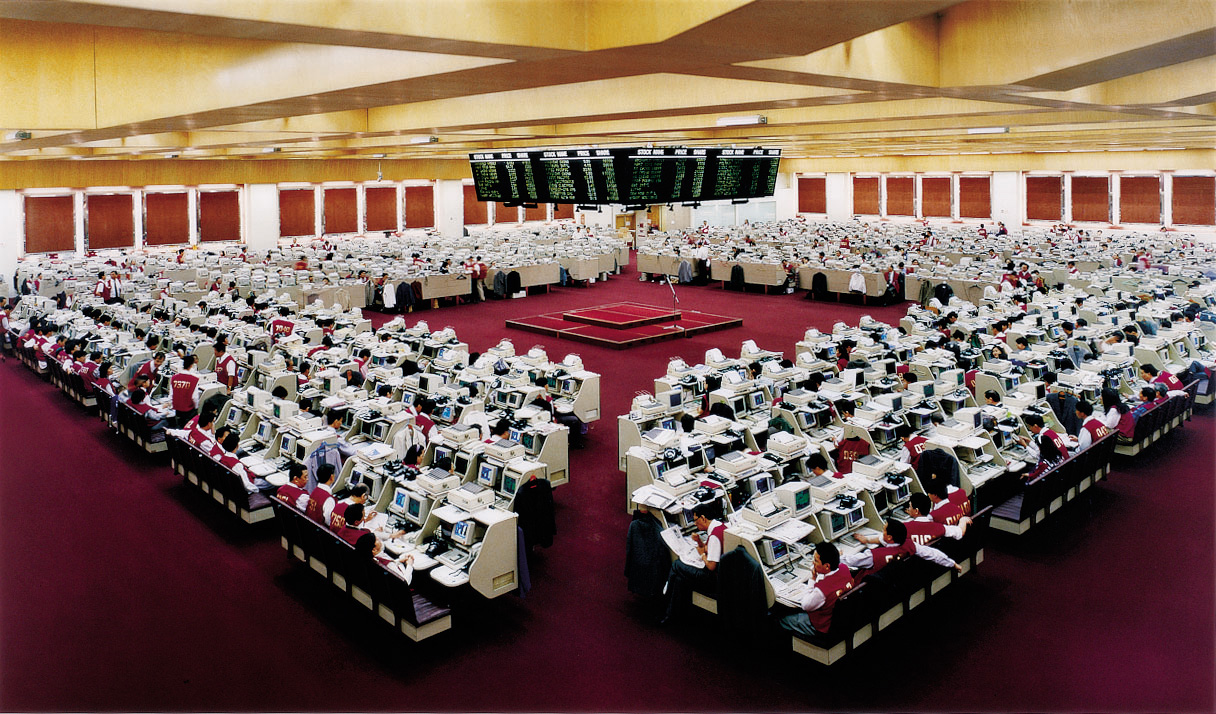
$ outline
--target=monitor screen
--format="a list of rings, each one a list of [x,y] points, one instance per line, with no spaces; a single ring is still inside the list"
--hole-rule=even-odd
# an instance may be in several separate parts
[[[511,392],[508,396],[509,405],[513,408],[518,408],[522,406],[523,402],[523,394],[519,392]]]
[[[850,526],[859,524],[865,520],[864,511],[863,507],[859,507],[849,512],[849,524]]]
[[[754,411],[762,408],[764,401],[764,397],[763,392],[758,391],[750,393],[750,406]]]
[[[271,422],[262,421],[258,426],[256,432],[256,437],[258,440],[265,441],[268,439],[271,429]]]
[[[746,414],[747,410],[746,404],[744,399],[740,398],[733,401],[732,406],[733,411],[736,417]]]
[[[470,520],[465,520],[454,524],[452,530],[452,539],[456,542],[462,545],[467,546],[472,544],[474,529],[474,522]]]
[[[666,462],[660,459],[651,463],[651,468],[654,479],[660,479],[666,471],[668,466]]]
[[[513,428],[509,430],[508,435],[509,440],[517,443],[521,443],[521,430]]]
[[[422,509],[423,503],[421,498],[417,496],[411,495],[408,498],[408,502],[406,510],[406,516],[416,523],[420,525],[422,514]]]
[[[446,459],[450,460],[452,456],[452,452],[451,448],[443,446],[436,446],[434,453],[433,463]]]
[[[788,556],[789,552],[787,544],[781,541],[773,540],[772,542],[772,552],[774,560],[778,562],[785,560]]]
[[[280,446],[280,451],[285,454],[290,454],[294,452],[296,441],[296,437],[287,435],[285,435]]]
[[[240,412],[239,408],[235,406],[230,406],[227,411],[225,421],[229,423],[234,423],[239,420]]]
[[[687,464],[690,472],[696,472],[704,469],[706,465],[705,453],[703,449],[697,448],[693,448],[687,458]]]
[[[965,371],[959,370],[956,375],[957,379],[957,386],[965,386]]]
[[[843,533],[847,528],[847,521],[845,515],[834,512],[830,512],[830,536],[835,537]]]
[[[775,484],[772,475],[764,474],[751,477],[751,481],[753,493],[767,493],[773,490]]]
[[[663,429],[672,430],[672,431],[676,430],[676,421],[672,418],[665,418],[660,423],[660,427]]]
[[[453,466],[455,471],[460,474],[466,474],[469,466],[469,456],[462,452],[458,452],[454,458]]]
[[[363,471],[359,469],[354,469],[351,474],[348,480],[347,485],[348,488],[352,488],[363,483],[364,477]]]
[[[680,390],[671,390],[660,394],[660,400],[668,409],[676,409],[682,406],[682,394]]]
[[[502,489],[504,493],[510,496],[514,495],[518,487],[518,477],[509,474],[503,476],[503,480]]]
[[[308,448],[307,443],[302,442],[298,442],[296,446],[296,461],[304,461],[307,456]]]
[[[575,390],[575,385],[574,380],[570,379],[566,379],[561,382],[561,389],[562,393],[567,394],[573,394]]]
[[[934,389],[934,385],[931,383],[926,383],[923,387],[923,395],[925,398],[929,398],[933,397],[935,393]]]
[[[478,483],[486,487],[492,489],[496,487],[499,474],[499,467],[489,463],[482,463],[479,468],[478,475]]]
[[[713,462],[716,457],[716,446],[711,444],[706,446],[704,450],[706,462],[708,464]]]
[[[810,497],[811,499],[809,488],[803,488],[798,490],[794,493],[795,511],[801,511],[810,507]]]
[[[406,513],[406,504],[408,493],[403,490],[399,490],[394,493],[392,508],[393,510],[399,513]]]
[[[893,411],[902,411],[903,407],[902,397],[898,396],[894,396],[891,401]]]
[[[896,374],[896,365],[894,361],[889,361],[885,363],[885,371],[887,375],[892,375]]]
[[[528,450],[533,450],[535,443],[535,433],[527,432],[522,434],[520,443]]]
[[[443,420],[450,421],[453,419],[454,411],[454,407],[450,405],[443,407],[441,417]]]

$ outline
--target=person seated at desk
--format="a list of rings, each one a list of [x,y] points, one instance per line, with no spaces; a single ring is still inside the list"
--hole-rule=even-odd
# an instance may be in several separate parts
[[[659,624],[670,624],[691,602],[693,590],[711,591],[715,590],[717,579],[716,569],[723,553],[725,525],[720,519],[721,514],[720,507],[715,503],[700,503],[693,510],[696,530],[693,534],[697,552],[702,562],[702,567],[691,566],[678,559],[673,562],[665,590],[668,600],[666,612]],[[702,539],[700,533],[705,533],[706,537]]]
[[[806,466],[814,476],[826,476],[830,478],[842,478],[842,475],[836,473],[828,469],[828,464],[825,456],[821,453],[816,452],[808,456],[806,462]]]
[[[861,534],[854,535],[859,542],[879,546],[872,549],[864,549],[856,554],[841,556],[841,562],[852,570],[860,572],[856,576],[857,580],[879,571],[891,562],[905,557],[914,556],[947,568],[953,568],[962,574],[962,566],[939,550],[911,539],[906,524],[893,518],[886,521],[881,536],[872,537]]]
[[[783,616],[778,622],[781,629],[809,636],[827,634],[830,630],[832,612],[839,597],[853,588],[854,582],[851,572],[847,566],[841,563],[839,554],[835,546],[827,541],[816,544],[812,563],[815,579],[809,583],[800,603],[801,611]]]
[[[349,492],[346,498],[336,504],[329,519],[329,528],[335,531],[347,523],[345,516],[346,510],[353,505],[365,505],[370,496],[370,489],[364,484],[356,484]],[[368,520],[376,514],[368,514]]]
[[[312,363],[306,360],[301,362],[297,376],[297,386],[298,390],[306,387],[312,378]]]
[[[169,415],[158,410],[145,402],[146,394],[142,389],[137,388],[131,392],[128,400],[132,409],[145,417],[154,431],[164,429]]]
[[[1164,384],[1169,391],[1184,391],[1184,385],[1172,374],[1167,370],[1163,370],[1159,372],[1155,366],[1150,364],[1145,364],[1140,367],[1140,377],[1146,382],[1153,384]]]
[[[335,500],[332,495],[333,486],[336,479],[336,471],[333,465],[327,463],[321,465],[317,470],[318,485],[310,492],[305,508],[305,515],[317,523],[328,525],[336,504]]]
[[[1022,418],[1028,429],[1033,435],[1034,439],[1019,435],[1014,438],[1026,448],[1031,460],[1037,461],[1036,465],[1024,478],[1030,480],[1069,457],[1069,446],[1064,437],[1046,427],[1043,418],[1036,414],[1027,414]]]
[[[924,436],[917,434],[909,424],[900,424],[897,428],[896,433],[903,442],[903,446],[895,458],[898,462],[911,465],[913,469],[917,469],[921,456],[927,445],[927,440]]]
[[[216,414],[210,410],[203,410],[198,416],[197,423],[189,426],[186,437],[188,442],[205,453],[210,454],[216,445],[213,425]]]
[[[1134,435],[1135,416],[1124,402],[1116,390],[1109,388],[1104,388],[1101,393],[1103,414],[1102,420],[1108,429],[1115,430],[1125,437],[1130,438]]]
[[[360,527],[365,518],[365,510],[363,504],[351,504],[345,510],[345,517],[338,519],[339,523],[336,528],[331,524],[331,531],[341,539],[355,548],[357,553],[365,553],[372,555],[375,545],[379,543],[370,530]]]
[[[289,483],[279,487],[274,494],[275,498],[299,511],[304,512],[310,499],[309,493],[305,490],[308,480],[308,474],[303,464],[294,462],[288,467]]]
[[[328,426],[335,431],[338,435],[334,444],[338,451],[343,462],[354,454],[356,450],[343,436],[343,428],[342,423],[348,410],[337,408],[332,408],[328,413],[327,418]]]
[[[505,418],[501,418],[490,427],[490,436],[484,440],[487,443],[493,443],[499,440],[509,439],[509,434],[510,422]]]
[[[952,486],[944,480],[939,479],[928,484],[927,489],[928,499],[932,505],[929,514],[930,518],[935,522],[947,525],[959,525],[962,519],[968,517],[971,507],[970,500],[967,494],[963,489]]]
[[[935,538],[944,537],[956,540],[961,539],[972,522],[972,518],[963,516],[956,525],[935,522],[931,516],[932,502],[926,493],[915,493],[910,496],[906,510],[909,520],[903,522],[910,538],[917,540],[919,545]]]
[[[1075,414],[1081,425],[1077,438],[1078,443],[1077,447],[1078,451],[1087,449],[1093,444],[1111,432],[1099,418],[1093,416],[1094,410],[1093,405],[1086,400],[1078,401],[1075,410]]]
[[[111,374],[114,365],[108,361],[100,363],[96,374],[92,381],[94,391],[100,391],[112,396],[116,394],[117,384]]]
[[[223,427],[217,432],[215,444],[209,455],[223,466],[239,476],[247,493],[268,492],[276,491],[277,487],[259,476],[252,476],[241,462],[238,454],[239,438],[239,433],[228,427]]]
[[[324,335],[321,341],[320,345],[311,349],[306,356],[311,359],[317,353],[330,349],[334,346],[332,337],[329,335]]]

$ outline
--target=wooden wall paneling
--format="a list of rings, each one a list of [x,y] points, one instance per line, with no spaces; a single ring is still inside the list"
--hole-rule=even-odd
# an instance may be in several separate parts
[[[571,219],[575,218],[574,208],[574,204],[553,204],[553,216],[554,220]]]
[[[145,245],[168,245],[188,243],[190,236],[189,195],[185,192],[173,192],[169,193],[144,193],[144,215]]]
[[[24,196],[25,253],[66,252],[75,250],[75,225],[74,198],[71,194],[63,196]]]
[[[495,223],[515,223],[519,222],[518,211],[518,207],[506,207],[502,202],[495,202]]]
[[[323,219],[324,233],[331,234],[356,233],[358,229],[358,216],[357,191],[354,187],[344,188],[323,188]]]
[[[960,218],[991,218],[991,177],[970,177],[964,176],[959,178],[959,212]]]
[[[880,194],[879,177],[858,177],[853,177],[854,201],[853,213],[861,215],[878,215],[880,206]]]
[[[1062,176],[1028,176],[1026,180],[1026,217],[1031,220],[1044,220],[1057,221],[1061,220],[1063,180]]]
[[[1073,176],[1071,194],[1072,202],[1072,220],[1087,222],[1110,222],[1110,182],[1109,177]]]
[[[798,212],[803,213],[826,213],[826,179],[822,177],[799,177],[798,182]]]
[[[90,250],[112,248],[133,247],[135,243],[134,228],[134,197],[130,194],[91,194],[86,196],[86,248]]]
[[[547,218],[547,204],[537,204],[537,206],[533,208],[524,208],[524,221],[545,221]]]
[[[1172,180],[1172,223],[1182,225],[1216,225],[1216,177],[1206,176],[1174,176]]]
[[[488,223],[488,208],[487,203],[477,200],[475,185],[463,185],[463,219],[464,225],[484,225]]]
[[[432,186],[411,186],[405,188],[406,228],[421,228],[434,227],[434,199]]]
[[[398,220],[399,210],[396,187],[390,186],[365,187],[365,230],[370,231],[396,231],[398,227]]]
[[[280,237],[286,237],[315,236],[315,191],[309,187],[305,189],[279,189],[279,207]]]
[[[951,177],[923,177],[922,182],[922,216],[929,217],[947,218],[951,217],[952,198]]]
[[[911,177],[887,177],[887,196],[886,209],[887,215],[910,216],[915,216],[915,179]]]
[[[198,200],[199,226],[199,242],[241,241],[241,225],[239,192],[235,190],[225,191],[203,191],[199,193]]]
[[[1161,218],[1161,189],[1160,178],[1156,176],[1125,176],[1120,178],[1120,223],[1137,223],[1160,224]]]

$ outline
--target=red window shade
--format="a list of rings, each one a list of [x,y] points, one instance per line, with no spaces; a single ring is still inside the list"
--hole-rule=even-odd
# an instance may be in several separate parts
[[[134,246],[134,234],[133,195],[90,195],[86,197],[86,244],[89,249],[128,247]]]
[[[410,228],[419,228],[434,227],[434,209],[433,188],[429,186],[405,187],[406,217],[406,226]]]
[[[539,204],[534,208],[524,208],[524,221],[543,221],[547,219],[547,211],[546,204]]]
[[[75,250],[74,197],[69,196],[26,196],[24,200],[25,232],[25,253],[33,253],[71,251]]]
[[[220,191],[218,192],[199,192],[199,241],[204,242],[241,241],[239,192],[235,191]]]
[[[879,215],[879,177],[854,177],[853,181],[854,197],[854,214]]]
[[[886,181],[887,189],[887,196],[886,211],[888,215],[911,216],[915,215],[914,198],[914,179],[910,177],[888,177]]]
[[[315,236],[315,193],[313,189],[298,189],[296,190],[280,190],[279,197],[280,218],[280,237]]]
[[[821,177],[808,177],[798,179],[798,211],[802,213],[826,213],[826,179]]]
[[[358,229],[358,213],[356,188],[330,188],[323,191],[323,216],[324,234],[356,233]]]
[[[1120,222],[1159,224],[1161,219],[1160,177],[1151,177],[1122,177],[1120,181]]]
[[[519,222],[517,207],[507,207],[502,203],[495,203],[495,223],[500,223]]]
[[[370,231],[394,231],[398,229],[398,212],[397,191],[395,187],[382,187],[370,187],[365,189],[365,230]]]
[[[1054,176],[1046,177],[1026,177],[1026,214],[1028,219],[1059,221],[1061,217],[1062,193],[1062,177]]]
[[[1176,176],[1173,178],[1172,197],[1172,220],[1173,224],[1196,225],[1216,225],[1216,177]]]
[[[463,219],[464,225],[483,225],[488,223],[488,217],[487,204],[477,199],[475,186],[467,185],[463,187]]]
[[[1101,222],[1108,222],[1110,218],[1109,206],[1110,200],[1109,179],[1105,177],[1072,177],[1072,221]]]
[[[991,218],[991,208],[990,177],[960,177],[959,216],[969,218]]]
[[[553,204],[553,216],[554,220],[568,219],[572,219],[575,217],[573,204]]]
[[[144,209],[145,245],[161,245],[188,243],[190,226],[189,217],[188,194],[182,193],[150,193],[144,195]]]
[[[947,177],[932,177],[930,178],[922,178],[922,215],[926,217],[951,217],[951,179]]]

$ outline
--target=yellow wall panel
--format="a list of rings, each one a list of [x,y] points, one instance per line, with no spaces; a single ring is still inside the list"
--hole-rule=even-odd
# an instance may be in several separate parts
[[[89,27],[0,19],[0,128],[34,130],[86,129],[95,127],[93,79],[93,29]]]

